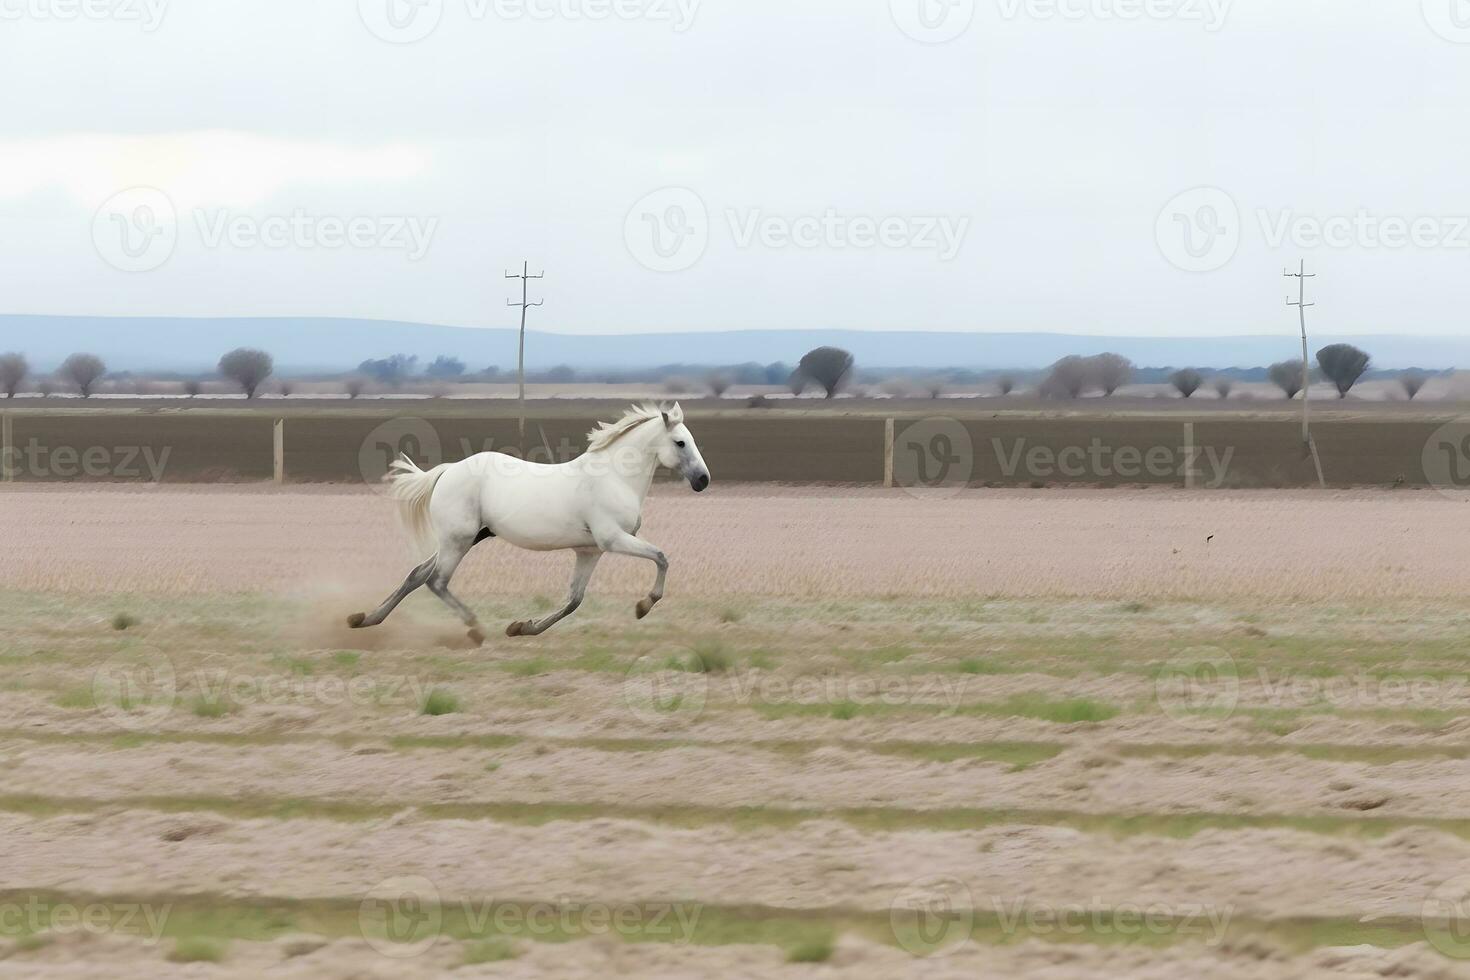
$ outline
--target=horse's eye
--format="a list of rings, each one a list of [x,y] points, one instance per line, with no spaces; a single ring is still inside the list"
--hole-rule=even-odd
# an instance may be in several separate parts
[[[685,441],[679,440],[675,442],[676,447],[681,448],[681,449],[686,447]]]

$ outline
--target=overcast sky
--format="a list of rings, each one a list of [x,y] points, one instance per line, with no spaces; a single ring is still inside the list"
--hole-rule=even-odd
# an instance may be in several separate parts
[[[1291,333],[1282,268],[1307,259],[1323,331],[1461,334],[1470,292],[1470,3],[1456,0],[740,0],[0,0],[0,252],[5,290],[0,312],[133,315],[331,315],[501,326],[515,323],[503,270],[526,258],[548,277],[532,286],[535,326],[568,332],[817,327],[1148,334]]]

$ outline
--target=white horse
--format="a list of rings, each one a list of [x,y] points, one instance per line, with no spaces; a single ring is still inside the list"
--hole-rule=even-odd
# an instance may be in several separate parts
[[[484,643],[484,634],[473,612],[448,590],[449,582],[465,555],[480,541],[495,537],[530,551],[574,550],[577,557],[567,602],[561,609],[541,619],[510,623],[507,636],[537,636],[579,608],[594,570],[603,553],[612,552],[647,559],[658,567],[653,589],[636,607],[637,618],[643,618],[663,596],[668,562],[662,550],[637,536],[642,523],[642,509],[658,466],[676,469],[697,493],[707,489],[711,475],[686,425],[680,405],[664,410],[652,405],[635,406],[614,424],[602,423],[588,435],[588,452],[569,462],[553,465],[534,463],[501,453],[485,453],[423,471],[405,455],[394,462],[388,478],[406,525],[424,546],[436,548],[375,611],[348,616],[348,626],[362,628],[379,625],[409,593],[425,585],[464,621],[475,644]]]

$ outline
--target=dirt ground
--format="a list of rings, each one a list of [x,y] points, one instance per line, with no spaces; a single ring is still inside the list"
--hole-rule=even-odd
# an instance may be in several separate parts
[[[0,489],[5,536],[0,570],[0,977],[976,977],[1470,977],[1470,669],[1465,662],[1470,525],[1464,501],[1426,492],[969,491],[940,499],[893,492],[718,486],[705,496],[658,487],[644,530],[673,560],[668,599],[641,623],[631,613],[650,571],[633,561],[606,561],[583,610],[544,637],[472,643],[431,596],[416,596],[380,631],[348,631],[342,618],[390,590],[411,562],[385,499],[368,490],[25,486]],[[488,624],[549,608],[564,587],[569,561],[488,545],[478,548],[454,584]]]

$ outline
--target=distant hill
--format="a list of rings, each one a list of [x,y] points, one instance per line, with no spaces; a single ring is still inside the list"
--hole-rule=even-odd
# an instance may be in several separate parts
[[[542,370],[564,364],[580,370],[645,368],[668,364],[795,363],[806,350],[827,344],[848,348],[863,368],[1036,369],[1067,355],[1115,351],[1143,366],[1258,367],[1299,355],[1299,343],[1286,330],[1279,336],[1239,336],[1210,338],[1106,337],[1042,333],[977,333],[831,330],[813,329],[610,335],[574,335],[532,331],[528,334],[527,369]],[[69,317],[0,315],[0,350],[24,351],[37,370],[49,371],[73,351],[98,353],[112,371],[212,371],[222,353],[237,346],[255,346],[272,352],[280,372],[339,371],[353,368],[364,360],[399,353],[417,355],[424,363],[442,354],[458,357],[472,370],[515,365],[515,330],[469,328],[407,322],[328,318],[261,318]],[[1434,370],[1470,366],[1470,337],[1376,336],[1344,337],[1323,335],[1313,340],[1313,349],[1338,341],[1352,342],[1372,353],[1376,368],[1420,367]]]

